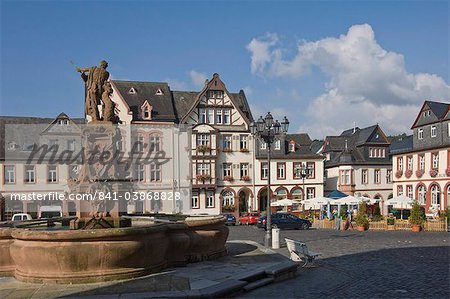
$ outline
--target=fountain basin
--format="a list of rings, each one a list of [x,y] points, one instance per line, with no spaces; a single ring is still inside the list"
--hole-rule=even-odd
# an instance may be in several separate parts
[[[141,276],[157,272],[164,268],[214,258],[225,254],[225,243],[228,236],[228,229],[224,224],[224,218],[220,217],[207,217],[203,219],[190,219],[180,223],[154,224],[150,226],[86,230],[48,231],[25,229],[12,229],[11,236],[13,240],[9,250],[15,269],[14,275],[18,280],[29,282],[82,283],[124,279]]]
[[[10,255],[10,247],[13,242],[13,237],[12,239],[11,233],[12,229],[10,228],[0,228],[0,276],[12,276],[14,275],[15,265]]]

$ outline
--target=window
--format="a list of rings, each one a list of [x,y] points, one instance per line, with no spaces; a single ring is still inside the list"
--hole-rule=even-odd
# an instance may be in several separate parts
[[[138,152],[143,152],[144,146],[144,137],[142,136],[138,136],[136,142],[136,148]]]
[[[209,145],[209,134],[197,134],[197,146],[202,145]]]
[[[307,199],[311,199],[315,197],[315,188],[313,187],[308,187],[307,190]]]
[[[48,183],[56,183],[57,181],[57,166],[55,165],[49,165],[47,168],[48,172],[47,179]]]
[[[384,158],[385,156],[385,148],[369,148],[369,157],[372,158]]]
[[[418,129],[418,139],[421,140],[423,139],[423,129]]]
[[[4,168],[4,183],[7,184],[15,184],[15,166],[13,165],[5,165]]]
[[[422,185],[418,187],[418,202],[422,205],[426,204],[425,203],[426,194],[426,190],[425,186]]]
[[[431,111],[429,110],[427,110],[423,112],[423,116],[425,117],[429,117],[431,115]]]
[[[148,119],[152,118],[149,116],[151,116],[150,111],[148,106],[147,106],[145,107],[144,108],[143,117],[144,119]]]
[[[58,145],[58,139],[50,139],[49,142],[49,147],[56,146]]]
[[[314,179],[315,177],[315,163],[313,162],[308,162],[306,163],[307,169],[307,178],[310,179]]]
[[[206,196],[206,208],[213,208],[214,206],[214,192],[212,191],[207,191]]]
[[[217,109],[216,112],[216,124],[222,124],[223,121],[222,116],[222,111],[221,109]]]
[[[267,162],[263,162],[262,164],[261,162],[261,179],[267,179],[268,177],[268,164]]]
[[[35,166],[33,165],[25,165],[25,171],[24,182],[27,183],[35,183]]]
[[[145,165],[135,165],[135,180],[139,182],[143,182],[145,179]]]
[[[150,152],[159,152],[160,150],[160,137],[158,136],[150,136]]]
[[[199,196],[198,192],[194,192],[196,191],[192,192],[191,203],[191,207],[194,208],[199,208]]]
[[[367,184],[368,182],[368,171],[367,169],[363,169],[362,172],[361,179],[362,177],[361,183],[363,184]]]
[[[447,128],[448,133],[449,138],[450,136],[450,121],[448,124],[448,130]]]
[[[226,206],[234,206],[234,196],[232,192],[230,191],[224,191],[222,194],[223,201],[223,205]]]
[[[232,164],[228,163],[224,163],[223,166],[223,175],[224,179],[226,177],[231,177],[232,175]]]
[[[208,124],[214,124],[214,109],[208,109]]]
[[[392,170],[390,169],[387,170],[386,179],[388,184],[391,183],[392,183]]]
[[[267,149],[267,143],[265,142],[260,142],[260,149],[263,150]]]
[[[300,162],[294,162],[293,165],[293,175],[294,179],[300,179],[302,178],[301,173],[302,163]]]
[[[150,181],[153,182],[157,181],[161,181],[161,164],[155,163],[150,163]]]
[[[407,159],[407,169],[411,171],[413,170],[413,158],[412,156],[408,156]]]
[[[67,149],[71,151],[75,151],[75,140],[68,140],[67,143]]]
[[[209,164],[205,163],[198,163],[197,166],[197,174],[206,175],[204,174],[209,174]]]
[[[440,205],[440,189],[438,185],[433,185],[431,188],[431,204],[434,205]]]
[[[290,193],[292,194],[292,199],[302,200],[303,198],[303,193],[302,189],[299,188],[294,190]]]
[[[280,150],[281,148],[281,141],[280,140],[276,140],[275,143],[275,150]]]
[[[436,130],[436,126],[431,126],[431,137],[436,137],[437,135]]]
[[[223,112],[223,123],[227,125],[231,124],[231,111],[228,109],[224,109]]]
[[[397,185],[397,195],[399,196],[403,195],[403,186],[399,185],[398,187]]]
[[[199,119],[199,123],[206,123],[206,110],[203,108],[199,108],[198,111]]]
[[[285,179],[285,166],[286,166],[284,162],[278,162],[277,165],[277,178],[280,179]]]
[[[419,170],[425,170],[425,156],[423,155],[419,155]]]
[[[240,149],[243,150],[248,149],[248,136],[246,135],[240,135]]]
[[[223,150],[227,150],[231,151],[232,149],[232,136],[230,135],[224,135],[223,138]]]
[[[340,171],[341,175],[340,184],[343,185],[350,185],[351,183],[351,170],[342,170]]]
[[[162,88],[158,88],[158,89],[155,94],[156,95],[163,95],[164,94],[162,90],[160,89]]]
[[[374,183],[376,184],[380,184],[381,182],[381,170],[379,169],[375,169],[374,172]]]
[[[402,157],[398,157],[397,159],[398,169],[399,171],[403,171],[403,159]]]
[[[413,189],[412,185],[407,185],[406,188],[406,196],[410,198],[411,199],[413,199]]]
[[[432,168],[437,170],[439,166],[439,154],[437,153],[432,153]]]
[[[248,177],[248,173],[249,165],[248,163],[241,163],[240,166],[240,175],[241,181],[244,177]]]
[[[295,143],[289,143],[289,151],[291,152],[295,152]]]

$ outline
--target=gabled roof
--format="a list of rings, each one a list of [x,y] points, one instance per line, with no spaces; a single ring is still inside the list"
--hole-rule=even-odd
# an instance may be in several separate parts
[[[172,94],[168,84],[164,82],[152,82],[130,81],[112,80],[113,85],[120,94],[128,106],[133,115],[133,121],[145,121],[143,118],[140,110],[145,101],[149,102],[153,109],[151,121],[163,121],[176,122],[176,114],[172,98]],[[161,90],[163,94],[157,95],[158,90]],[[128,92],[132,89],[136,91],[133,93]]]
[[[210,81],[206,81],[204,86],[202,90],[198,93],[188,109],[183,109],[183,115],[180,114],[178,115],[181,122],[186,122],[188,115],[193,111],[200,101],[202,97],[206,92],[208,90],[221,90],[229,96],[232,102],[248,124],[253,120],[252,116],[245,94],[243,90],[240,90],[239,93],[230,93],[223,82],[220,78],[219,74],[215,73]],[[177,106],[177,104],[174,105]]]
[[[450,108],[450,104],[448,103],[439,102],[431,101],[424,101],[424,102],[411,128],[412,130],[416,127],[425,125],[441,121],[446,117],[446,115]],[[422,114],[423,116],[423,110],[428,110],[424,108],[429,108],[433,114],[434,117],[430,117],[426,119],[421,118]]]
[[[310,146],[312,142],[308,134],[306,133],[300,133],[298,134],[286,134],[286,141],[290,142],[288,141],[292,140],[295,141],[296,144],[300,146]]]

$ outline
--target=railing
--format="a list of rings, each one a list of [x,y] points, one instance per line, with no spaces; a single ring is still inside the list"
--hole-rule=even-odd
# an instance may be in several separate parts
[[[423,226],[425,231],[431,231],[436,232],[447,231],[448,227],[447,219],[446,218],[443,220],[428,220]]]
[[[369,229],[372,230],[387,230],[388,228],[387,220],[383,220],[379,221],[373,221],[369,222]]]
[[[411,230],[411,225],[408,220],[393,219],[393,224],[389,223],[388,218],[380,221],[369,221],[369,230],[404,230],[408,231]],[[447,219],[429,220],[424,223],[423,227],[424,231],[437,232],[446,232],[448,229],[448,223]],[[324,219],[320,220],[315,218],[311,227],[318,229],[336,229],[335,220]],[[353,227],[356,228],[354,221],[353,223]],[[346,221],[342,220],[341,225]]]

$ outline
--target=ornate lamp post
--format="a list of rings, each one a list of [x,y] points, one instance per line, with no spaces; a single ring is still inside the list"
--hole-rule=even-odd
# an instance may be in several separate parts
[[[307,199],[306,197],[307,195],[305,187],[305,178],[310,175],[311,171],[311,168],[306,166],[307,165],[302,163],[301,167],[297,170],[299,172],[296,174],[302,177],[303,189],[303,200]]]
[[[289,123],[288,118],[287,120],[286,115],[280,124],[277,119],[275,123],[272,116],[269,111],[264,120],[261,115],[255,124],[255,122],[251,122],[250,128],[252,135],[261,141],[267,143],[267,159],[268,167],[267,190],[267,208],[266,225],[266,230],[265,247],[269,247],[271,240],[271,200],[270,195],[271,191],[270,187],[271,181],[270,158],[271,146],[274,141],[280,136],[288,131]]]

